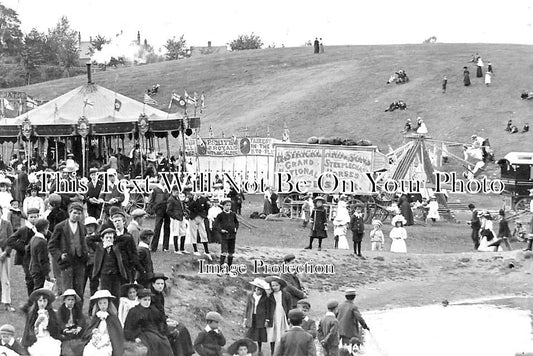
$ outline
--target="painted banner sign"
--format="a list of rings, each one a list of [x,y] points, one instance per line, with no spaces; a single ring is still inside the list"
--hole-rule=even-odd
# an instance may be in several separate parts
[[[191,137],[186,138],[186,155],[191,156],[196,156],[197,153],[200,156],[239,156],[243,155],[258,156],[274,156],[273,145],[274,142],[278,142],[280,141],[272,138],[249,137],[231,138],[196,138],[191,136]]]
[[[366,174],[374,171],[373,162],[376,149],[375,147],[354,147],[350,148],[338,146],[312,145],[300,144],[275,144],[274,173],[289,173],[293,182],[300,180],[305,180],[310,183],[309,191],[320,191],[318,184],[318,178],[326,172],[332,173],[324,176],[324,182],[329,182],[327,186],[334,186],[331,183],[334,175],[340,182],[344,181],[352,186],[349,188],[355,193],[371,192],[372,188],[372,184]],[[337,192],[344,188],[340,186],[334,191]]]

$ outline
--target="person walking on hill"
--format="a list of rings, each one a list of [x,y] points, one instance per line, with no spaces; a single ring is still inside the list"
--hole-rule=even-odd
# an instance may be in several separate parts
[[[442,86],[442,92],[445,93],[446,93],[447,83],[447,76],[445,76],[443,77]]]
[[[483,69],[482,71],[483,65],[484,65],[482,60],[481,57],[479,57],[476,64],[477,68],[476,76],[479,78],[482,78],[483,76]]]
[[[314,54],[318,54],[320,49],[320,47],[319,43],[318,38],[315,38],[314,43]]]
[[[324,47],[323,43],[322,38],[320,38],[319,45],[319,51],[320,53],[324,53]]]
[[[467,67],[465,65],[463,73],[464,80],[463,78],[464,86],[470,86],[471,83],[470,78],[470,74]]]

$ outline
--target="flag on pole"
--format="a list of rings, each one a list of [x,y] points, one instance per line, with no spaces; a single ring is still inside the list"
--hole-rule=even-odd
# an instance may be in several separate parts
[[[267,137],[270,137],[270,129],[268,124],[267,127]]]
[[[15,110],[11,103],[10,102],[10,101],[5,98],[3,98],[3,104],[5,109],[11,110]]]
[[[23,99],[19,98],[18,103],[18,114],[19,116],[22,115],[23,111],[23,105],[22,100]]]
[[[282,137],[282,141],[285,142],[290,142],[290,133],[288,128],[285,122],[284,127],[284,129]]]
[[[189,96],[185,89],[184,92],[184,97],[187,104],[194,105],[196,106],[197,102],[195,98]]]
[[[198,105],[198,98],[199,100],[197,92],[194,92],[193,97],[193,101],[194,99],[195,104],[194,104],[196,108]]]
[[[121,106],[122,104],[120,100],[116,99],[115,98],[114,105],[114,110],[118,112],[119,110],[120,112]]]
[[[215,137],[214,136],[213,130],[211,125],[209,128],[209,137],[211,138]]]
[[[28,96],[26,98],[26,106],[31,107],[29,108],[34,108],[38,106],[38,104],[35,100]]]
[[[176,102],[178,106],[185,109],[186,107],[187,102],[186,101],[183,97],[175,93],[173,93],[171,99],[171,101],[169,105],[169,110],[170,110],[173,103],[174,102]]]
[[[93,103],[88,100],[90,99],[85,99],[84,102],[84,108],[88,106],[91,106],[92,108],[93,104]]]
[[[206,144],[204,140],[200,137],[199,132],[197,129],[196,134],[196,139],[197,145],[199,148],[206,149]]]
[[[155,105],[159,104],[157,102],[157,101],[152,98],[146,93],[144,95],[144,104]]]

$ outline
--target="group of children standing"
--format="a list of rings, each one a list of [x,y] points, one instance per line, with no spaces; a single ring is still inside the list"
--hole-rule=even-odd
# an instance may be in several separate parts
[[[334,249],[349,249],[349,245],[346,237],[348,229],[352,231],[352,236],[354,252],[355,256],[365,259],[362,255],[362,243],[365,233],[363,204],[356,204],[354,213],[351,216],[348,210],[346,201],[341,199],[338,203],[337,208],[336,215],[333,221],[334,245]],[[303,228],[311,223],[311,229],[309,243],[305,249],[312,249],[314,240],[318,238],[318,251],[322,250],[322,239],[327,238],[328,218],[324,205],[325,201],[323,197],[319,196],[313,199],[313,204],[312,206],[308,196],[303,207],[304,217]],[[407,237],[407,232],[404,227],[408,221],[399,213],[392,220],[393,227],[389,235],[392,240],[391,252],[407,252],[405,241]],[[385,241],[382,221],[375,219],[372,222],[373,229],[369,233],[372,251],[380,251],[384,249]],[[431,214],[432,221],[436,221],[436,216]]]

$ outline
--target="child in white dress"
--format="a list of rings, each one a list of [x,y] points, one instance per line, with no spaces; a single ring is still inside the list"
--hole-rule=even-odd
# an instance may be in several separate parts
[[[342,249],[348,249],[350,248],[346,238],[347,229],[351,218],[346,206],[346,202],[340,199],[337,206],[337,210],[335,218],[333,222],[334,228],[335,248]]]
[[[440,219],[440,216],[438,210],[439,206],[435,196],[431,196],[430,200],[428,204],[427,203],[428,211],[427,219],[431,219],[433,224]]]
[[[401,215],[396,215],[392,220],[392,225],[394,226],[389,235],[392,240],[391,248],[391,252],[402,253],[406,253],[407,251],[405,240],[407,238],[407,234],[406,230],[403,226],[406,222],[405,218]]]
[[[122,326],[124,326],[125,321],[129,311],[139,303],[137,295],[137,290],[139,289],[140,285],[132,283],[130,284],[126,284],[121,287],[121,297],[119,303],[118,317],[120,321]]]

